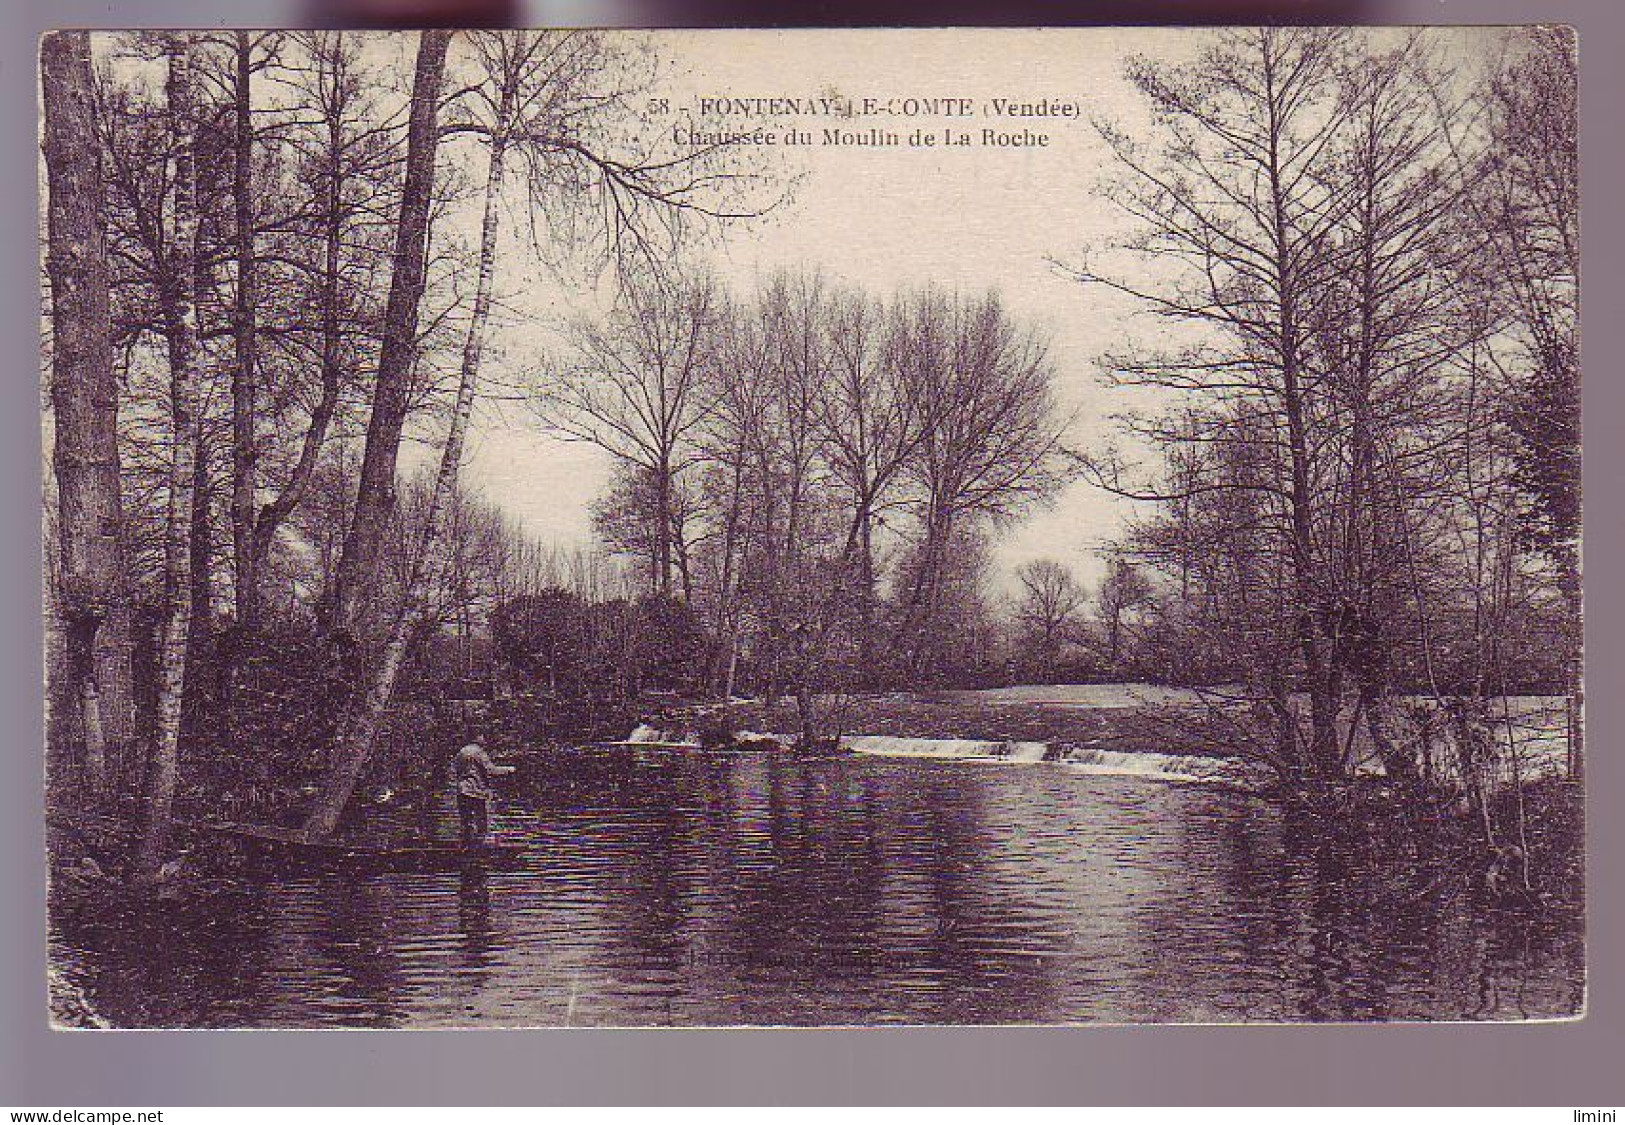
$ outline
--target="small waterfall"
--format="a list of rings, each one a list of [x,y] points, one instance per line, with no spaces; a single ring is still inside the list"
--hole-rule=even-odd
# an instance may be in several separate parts
[[[1035,741],[1013,741],[1005,744],[1006,751],[1003,757],[1012,762],[1029,763],[1038,763],[1049,760],[1050,748],[1047,743]]]
[[[920,738],[888,735],[853,735],[842,738],[842,749],[864,755],[989,763],[1028,764],[1053,764],[1091,774],[1136,777],[1170,781],[1239,784],[1245,777],[1241,762],[1234,758],[1123,751],[1032,741],[985,739]],[[698,746],[682,732],[664,730],[648,724],[638,724],[621,745]],[[759,750],[783,749],[794,741],[783,737],[743,731],[734,734],[734,749]]]
[[[1117,751],[1088,747],[1052,746],[1044,742],[959,739],[932,739],[891,736],[849,736],[842,741],[845,748],[857,753],[881,756],[1031,764],[1055,763],[1087,773],[1148,778],[1173,781],[1238,783],[1243,778],[1241,762],[1230,758]]]
[[[1004,757],[1007,742],[992,740],[951,739],[932,739],[901,736],[876,736],[865,735],[843,737],[842,745],[853,752],[884,756],[933,758],[938,759],[996,759]]]
[[[684,731],[663,729],[640,723],[622,743],[628,745],[642,745],[668,747],[697,747],[698,743],[691,735]]]
[[[1190,755],[1175,755],[1152,752],[1125,752],[1086,747],[1068,749],[1059,760],[1069,767],[1085,772],[1110,775],[1140,776],[1168,780],[1200,782],[1240,782],[1243,776],[1241,762],[1233,758]]]

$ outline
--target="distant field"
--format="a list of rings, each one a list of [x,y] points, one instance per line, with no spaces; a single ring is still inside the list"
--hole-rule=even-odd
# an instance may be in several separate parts
[[[1051,707],[1118,708],[1150,706],[1181,706],[1198,705],[1240,695],[1240,688],[1221,686],[1199,689],[1139,683],[1107,683],[1103,684],[1018,685],[1002,688],[943,692],[939,697],[954,702],[999,704],[1038,704]]]

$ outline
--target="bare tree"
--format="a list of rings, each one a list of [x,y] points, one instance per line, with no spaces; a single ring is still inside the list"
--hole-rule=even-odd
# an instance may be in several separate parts
[[[1039,559],[1020,565],[1015,575],[1023,593],[1016,612],[1029,640],[1036,646],[1040,659],[1051,668],[1061,647],[1069,638],[1087,598],[1086,592],[1070,569],[1053,559]]]
[[[760,214],[761,207],[735,197],[759,178],[733,169],[727,146],[698,146],[678,152],[646,144],[622,127],[656,64],[654,59],[590,31],[533,32],[524,40],[527,61],[515,99],[514,158],[524,166],[534,244],[541,248],[544,234],[556,252],[597,247],[621,267],[656,270],[692,226]],[[404,356],[398,381],[395,364],[380,359],[380,400],[375,400],[357,505],[340,570],[335,621],[349,628],[357,616],[357,583],[376,554],[376,538],[385,521],[407,402]],[[496,94],[490,81],[476,80],[462,90],[444,125],[435,123],[437,100],[420,110],[414,97],[414,133],[422,139],[424,195],[431,190],[434,139],[462,135],[489,136]],[[419,227],[413,177],[419,167],[409,138],[408,191],[412,231]],[[476,69],[490,69],[485,39],[473,37]],[[408,326],[392,314],[386,322],[391,332]],[[444,42],[435,44],[443,65]],[[399,332],[403,347],[410,343],[407,333]]]
[[[1013,322],[995,293],[974,301],[927,291],[906,303],[896,353],[914,393],[922,398],[930,420],[908,473],[917,489],[919,534],[911,565],[900,628],[911,666],[918,673],[936,656],[930,630],[950,564],[949,554],[959,534],[975,532],[977,521],[1002,522],[1049,495],[1064,477],[1059,455],[1065,424],[1056,411],[1050,386],[1051,370],[1046,344],[1030,330]]]
[[[1479,162],[1485,243],[1518,340],[1520,378],[1515,378],[1507,409],[1508,422],[1517,436],[1517,483],[1528,499],[1520,521],[1524,537],[1552,563],[1568,607],[1570,772],[1578,778],[1583,770],[1583,681],[1579,640],[1582,596],[1579,567],[1580,497],[1579,251],[1578,98],[1576,44],[1569,28],[1536,28],[1510,41],[1511,56],[1490,80],[1491,135],[1488,153]]]
[[[455,489],[476,394],[491,302],[505,159],[523,124],[527,84],[536,81],[542,38],[526,33],[494,33],[479,40],[491,91],[485,100],[492,112],[484,133],[488,155],[475,300],[464,343],[457,394],[449,430],[430,495],[403,607],[397,614],[365,694],[351,710],[337,738],[323,790],[307,818],[304,831],[321,837],[333,833],[371,752],[385,708],[390,701],[413,632],[426,611],[426,594],[447,563],[443,521]]]
[[[1126,249],[1153,265],[1136,285],[1084,268],[1074,274],[1136,296],[1173,327],[1179,345],[1110,357],[1114,380],[1190,394],[1175,410],[1137,422],[1138,436],[1176,448],[1161,485],[1136,485],[1107,457],[1090,462],[1096,480],[1120,493],[1165,504],[1167,516],[1136,529],[1133,552],[1179,577],[1188,627],[1221,637],[1277,734],[1260,755],[1290,783],[1315,791],[1346,779],[1357,767],[1359,732],[1396,783],[1427,774],[1425,739],[1408,741],[1392,693],[1401,675],[1424,686],[1438,705],[1454,690],[1479,702],[1511,690],[1504,676],[1510,604],[1528,607],[1533,574],[1508,537],[1507,511],[1528,493],[1510,470],[1509,429],[1488,373],[1505,351],[1507,316],[1495,298],[1498,249],[1472,156],[1460,148],[1473,94],[1442,63],[1428,36],[1252,30],[1226,34],[1194,62],[1171,68],[1138,64],[1131,73],[1158,115],[1157,144],[1142,144],[1103,126],[1122,173],[1107,189],[1142,230]],[[1307,695],[1307,733],[1294,696]]]
[[[1153,588],[1144,575],[1118,553],[1112,555],[1097,598],[1097,606],[1106,641],[1108,666],[1115,672],[1120,672],[1123,664],[1123,644],[1125,629],[1130,615],[1151,601]]]
[[[713,353],[724,309],[714,284],[704,277],[680,281],[649,275],[625,283],[618,305],[603,322],[580,320],[574,328],[574,357],[561,372],[544,375],[536,405],[548,423],[570,437],[592,443],[644,475],[653,497],[649,516],[652,590],[670,597],[673,591],[676,500],[682,477],[696,464],[696,435],[715,408],[717,392]]]
[[[196,42],[192,33],[175,32],[166,41],[168,107],[174,139],[174,229],[169,249],[177,282],[173,297],[173,327],[169,340],[170,364],[171,453],[165,545],[166,603],[158,650],[158,728],[148,773],[147,822],[135,856],[133,876],[137,882],[151,882],[160,872],[178,780],[178,748],[192,606],[191,579],[200,364],[197,324],[195,256],[198,248],[199,211],[196,193],[196,111],[194,77]]]
[[[51,399],[56,422],[52,462],[57,481],[59,566],[58,600],[68,647],[68,686],[77,707],[86,779],[93,798],[106,791],[107,740],[128,737],[131,717],[127,678],[129,627],[122,543],[123,520],[118,435],[119,392],[113,368],[108,269],[105,254],[104,194],[96,129],[90,38],[85,31],[63,31],[46,36],[41,43],[45,154],[49,186],[47,269],[51,285],[52,349]]]
[[[258,623],[266,566],[279,532],[306,497],[340,412],[342,394],[355,384],[374,329],[374,311],[370,299],[375,273],[387,253],[379,237],[393,199],[388,174],[396,162],[396,148],[389,124],[377,124],[378,106],[369,92],[376,78],[363,64],[355,35],[338,32],[309,32],[295,38],[293,44],[309,61],[282,60],[276,78],[290,88],[293,111],[309,124],[288,131],[287,146],[298,153],[299,180],[311,184],[302,221],[290,224],[298,237],[290,256],[301,284],[287,318],[313,329],[308,340],[289,335],[290,375],[276,399],[290,403],[302,424],[297,442],[271,443],[264,449],[256,429],[255,489],[269,488],[271,496],[252,513],[252,535],[235,567],[239,621],[252,630]],[[313,367],[317,374],[314,384],[291,374]],[[234,523],[234,554],[243,551],[238,522]],[[256,351],[264,381],[266,359]]]
[[[860,643],[867,665],[877,640],[876,523],[906,501],[901,491],[908,471],[931,436],[941,403],[925,393],[926,387],[906,352],[908,338],[902,312],[886,310],[879,302],[857,291],[835,295],[829,313],[832,382],[819,414],[835,475],[848,492],[851,515],[848,553],[855,556]]]
[[[644,590],[690,602],[698,595],[694,555],[705,503],[694,473],[676,474],[664,490],[658,485],[658,475],[636,465],[619,464],[608,489],[592,507],[595,535],[612,554],[633,558]],[[664,591],[659,577],[662,554],[668,558],[667,569],[676,576],[666,581]]]
[[[1521,441],[1520,475],[1536,506],[1526,519],[1535,544],[1555,561],[1566,593],[1577,601],[1577,545],[1579,526],[1578,216],[1577,62],[1572,31],[1560,28],[1533,28],[1508,44],[1513,54],[1490,81],[1490,136],[1488,149],[1478,166],[1487,249],[1519,341],[1521,366],[1525,371],[1510,420]]]
[[[412,371],[417,351],[417,328],[425,281],[425,251],[434,186],[435,157],[440,138],[441,86],[451,31],[426,30],[420,34],[411,104],[404,188],[396,228],[394,262],[358,492],[331,596],[333,627],[354,633],[359,625],[367,579],[377,564],[394,495],[399,445],[410,404]]]
[[[1447,130],[1456,111],[1431,95],[1442,85],[1425,38],[1413,33],[1389,51],[1355,50],[1341,77],[1341,101],[1349,109],[1334,171],[1345,188],[1333,251],[1338,273],[1318,294],[1306,355],[1324,383],[1323,416],[1311,422],[1329,456],[1316,487],[1328,493],[1322,584],[1338,610],[1331,658],[1353,680],[1355,721],[1361,716],[1389,776],[1403,782],[1416,779],[1414,755],[1392,735],[1393,657],[1419,611],[1407,573],[1405,536],[1451,475],[1439,452],[1450,448],[1462,418],[1453,366],[1484,332],[1485,318],[1473,313],[1465,277],[1473,241],[1458,218],[1468,186],[1445,158]]]
[[[253,87],[255,74],[264,69],[280,37],[277,33],[259,34],[238,30],[231,35],[232,75],[230,92],[232,107],[232,174],[231,187],[236,266],[236,289],[233,312],[234,364],[232,371],[232,417],[231,514],[234,588],[238,622],[252,624],[256,616],[257,585],[254,546],[258,453],[257,400],[259,395],[258,332],[259,275],[257,245],[254,165],[256,146]]]
[[[1319,293],[1336,271],[1330,243],[1340,213],[1330,164],[1348,107],[1338,101],[1335,81],[1344,37],[1336,31],[1262,28],[1226,32],[1194,62],[1176,68],[1133,63],[1130,76],[1165,124],[1167,144],[1152,152],[1103,124],[1123,174],[1110,196],[1143,226],[1131,250],[1179,269],[1170,283],[1155,291],[1104,278],[1087,268],[1073,271],[1081,280],[1104,282],[1145,301],[1166,318],[1207,330],[1200,343],[1180,352],[1109,358],[1120,380],[1213,395],[1260,422],[1251,428],[1269,444],[1271,473],[1251,481],[1202,481],[1195,488],[1259,490],[1268,498],[1289,580],[1279,623],[1291,632],[1310,705],[1310,736],[1299,745],[1284,684],[1267,689],[1285,738],[1281,758],[1306,777],[1329,778],[1340,775],[1338,670],[1333,653],[1338,618],[1319,569],[1316,443],[1311,433],[1321,383],[1307,364],[1311,313]],[[1130,492],[1110,469],[1098,475],[1107,486]]]

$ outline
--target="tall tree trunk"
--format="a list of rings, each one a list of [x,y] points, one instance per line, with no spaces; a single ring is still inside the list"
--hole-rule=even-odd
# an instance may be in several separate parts
[[[199,431],[193,461],[192,517],[189,540],[191,608],[192,623],[195,628],[208,629],[213,609],[214,576],[212,572],[213,541],[210,524],[215,482],[211,479],[210,464],[213,452],[207,439]]]
[[[675,527],[673,533],[674,565],[677,575],[678,584],[684,604],[692,605],[694,598],[694,578],[688,545],[685,535],[681,529]]]
[[[1289,349],[1283,367],[1283,394],[1291,469],[1290,498],[1290,558],[1295,599],[1293,618],[1297,642],[1303,659],[1310,710],[1310,756],[1313,776],[1327,782],[1343,773],[1336,722],[1340,707],[1333,668],[1321,636],[1323,607],[1319,603],[1314,565],[1312,509],[1307,430],[1290,318],[1284,334]]]
[[[196,673],[199,664],[208,662],[208,646],[213,624],[214,583],[211,514],[215,489],[211,477],[211,447],[203,433],[200,418],[195,428],[196,445],[193,460],[188,560],[190,605],[187,650],[188,672],[183,713],[189,722],[197,707],[196,696],[202,684]]]
[[[805,752],[814,752],[819,749],[819,735],[816,710],[816,702],[809,682],[806,667],[798,667],[795,688],[799,733],[798,748]]]
[[[858,589],[857,593],[859,626],[858,648],[859,660],[865,676],[872,678],[876,675],[876,658],[879,645],[876,633],[876,582],[873,537],[873,501],[866,495],[859,500],[857,517],[858,531]]]
[[[112,367],[108,273],[105,251],[102,176],[95,128],[90,41],[87,31],[59,31],[44,37],[41,47],[45,155],[49,187],[47,268],[51,284],[52,348],[51,394],[55,427],[53,457],[59,503],[60,611],[69,646],[68,687],[77,712],[86,782],[93,796],[104,794],[107,783],[107,742],[128,737],[130,720],[128,681],[129,637],[122,560],[122,510],[117,426],[118,386]]]
[[[355,507],[343,547],[332,593],[331,627],[356,632],[362,612],[364,592],[372,586],[394,502],[398,451],[409,405],[420,305],[425,283],[427,230],[433,194],[435,157],[439,138],[439,96],[451,31],[425,30],[420,35],[410,114],[404,188],[396,233],[391,287],[386,308],[382,343]]]
[[[234,313],[235,363],[232,379],[232,477],[231,510],[234,592],[238,625],[251,629],[257,628],[257,584],[255,543],[257,434],[256,429],[256,326],[257,272],[252,194],[253,128],[251,110],[251,44],[249,31],[235,31],[235,78],[234,97],[235,131],[233,183],[237,268],[237,287]]]
[[[499,202],[512,92],[505,89],[497,126],[493,133],[485,195],[476,296],[464,346],[456,404],[429,503],[405,599],[363,699],[351,711],[339,735],[323,791],[306,820],[304,830],[313,837],[332,835],[371,755],[383,716],[389,703],[414,630],[423,615],[425,598],[445,564],[442,522],[454,492],[478,381],[478,371],[490,306],[498,228]]]
[[[720,695],[724,702],[731,702],[735,692],[738,658],[739,630],[737,624],[730,626],[727,636],[726,655]]]
[[[938,622],[943,574],[948,547],[953,533],[954,515],[951,507],[933,498],[926,520],[918,565],[902,622],[901,635],[907,645],[910,670],[918,675],[928,671],[940,655],[940,638],[931,636],[933,628]]]
[[[1288,194],[1283,182],[1284,161],[1279,152],[1283,130],[1283,84],[1291,85],[1277,73],[1277,62],[1266,38],[1263,73],[1270,119],[1267,166],[1274,276],[1279,303],[1276,328],[1282,381],[1281,394],[1290,463],[1289,510],[1289,549],[1294,597],[1293,626],[1304,664],[1311,720],[1310,752],[1314,774],[1323,780],[1342,772],[1336,726],[1339,707],[1334,674],[1320,633],[1322,612],[1315,573],[1313,505],[1305,392],[1302,384],[1299,297],[1304,284],[1293,243]]]
[[[672,541],[673,535],[672,523],[671,472],[668,459],[662,456],[655,470],[656,484],[656,505],[654,559],[655,570],[654,591],[664,598],[670,598],[672,591],[672,578],[673,560]]]
[[[740,531],[744,468],[742,452],[733,462],[728,506],[724,515],[720,575],[717,584],[717,628],[726,638],[726,645],[720,656],[720,668],[713,666],[712,687],[725,701],[733,696],[739,634],[739,595],[737,578],[736,545]]]
[[[165,541],[166,608],[160,632],[158,660],[158,728],[148,773],[147,821],[136,853],[133,875],[136,882],[149,882],[157,876],[166,842],[178,778],[178,746],[191,608],[191,531],[198,417],[199,361],[194,269],[199,221],[196,194],[194,80],[192,72],[193,35],[174,32],[169,40],[167,93],[175,147],[172,254],[175,278],[177,331],[170,336],[172,442]]]

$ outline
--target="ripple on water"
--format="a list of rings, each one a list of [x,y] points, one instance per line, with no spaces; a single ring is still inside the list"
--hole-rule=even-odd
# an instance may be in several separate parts
[[[1398,904],[1378,878],[1325,865],[1290,841],[1271,807],[1239,792],[1036,765],[1025,768],[881,757],[804,762],[758,754],[722,757],[629,750],[557,754],[528,773],[528,783],[495,818],[502,835],[532,845],[524,867],[513,873],[296,878],[241,888],[230,904],[174,905],[124,927],[57,921],[60,937],[100,955],[95,990],[102,1007],[119,1022],[163,1026],[376,1026],[1092,1022],[1330,1019],[1508,1019],[1568,1015],[1578,1007],[1583,970],[1577,926],[1519,929],[1459,892]]]

